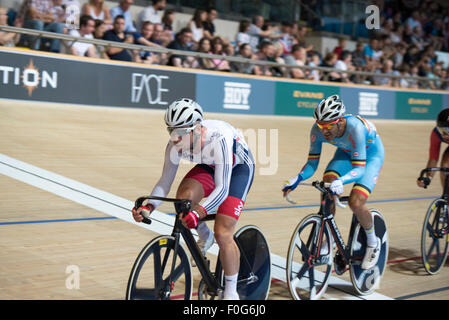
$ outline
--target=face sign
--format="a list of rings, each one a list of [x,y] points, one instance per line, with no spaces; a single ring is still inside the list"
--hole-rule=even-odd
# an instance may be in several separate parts
[[[323,135],[326,140],[329,141],[337,137],[339,132],[339,127],[338,123],[340,122],[341,118],[338,119],[333,121],[316,121],[316,123]]]

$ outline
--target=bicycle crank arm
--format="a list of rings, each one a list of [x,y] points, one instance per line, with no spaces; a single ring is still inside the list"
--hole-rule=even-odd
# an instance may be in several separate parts
[[[237,283],[243,283],[243,282],[247,284],[251,284],[258,281],[259,280],[257,276],[255,274],[251,273],[249,277],[245,279],[240,279],[242,280],[237,281]]]

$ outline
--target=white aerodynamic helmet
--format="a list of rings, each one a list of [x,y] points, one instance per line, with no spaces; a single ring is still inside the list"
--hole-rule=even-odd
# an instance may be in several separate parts
[[[343,116],[346,110],[343,103],[338,95],[332,95],[322,100],[317,106],[314,113],[314,118],[318,121],[332,121],[337,119]]]
[[[191,99],[185,98],[181,98],[171,103],[169,107],[167,108],[165,116],[165,122],[168,127],[186,127],[191,126],[197,123],[202,122],[203,118],[203,111],[200,105]]]

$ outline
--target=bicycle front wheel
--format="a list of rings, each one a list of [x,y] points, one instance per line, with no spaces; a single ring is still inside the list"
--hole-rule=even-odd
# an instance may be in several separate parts
[[[160,300],[179,299],[190,300],[192,296],[192,273],[190,261],[183,247],[179,244],[177,248],[176,258],[174,268],[173,266],[175,238],[167,235],[155,238],[144,247],[137,258],[131,271],[126,292],[126,300]]]
[[[388,258],[389,242],[387,228],[383,215],[377,210],[369,209],[373,219],[376,237],[380,239],[381,243],[379,258],[375,266],[366,270],[361,268],[361,264],[365,253],[367,240],[366,233],[360,223],[356,225],[350,246],[350,257],[351,255],[350,271],[351,281],[355,290],[356,290],[359,295],[366,295],[370,294],[376,290],[385,271]]]
[[[314,214],[306,217],[299,223],[294,232],[291,239],[288,250],[286,274],[288,287],[292,298],[296,300],[316,300],[321,298],[327,288],[332,268],[332,256],[333,252],[331,244],[330,232],[326,223],[321,230],[321,224],[324,223],[319,215]],[[321,236],[322,242],[321,248],[318,253],[316,248]],[[324,231],[320,236],[320,230]]]
[[[432,274],[432,275],[438,273],[441,268],[444,264],[447,258],[449,241],[448,228],[448,222],[449,218],[447,202],[443,199],[437,199],[432,202],[425,217],[422,230],[421,243],[421,249],[423,265],[427,273]]]

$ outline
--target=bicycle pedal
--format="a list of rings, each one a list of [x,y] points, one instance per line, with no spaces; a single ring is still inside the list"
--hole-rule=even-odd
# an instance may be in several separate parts
[[[337,275],[342,275],[346,270],[346,265],[338,251],[335,255],[334,260],[335,271]]]

